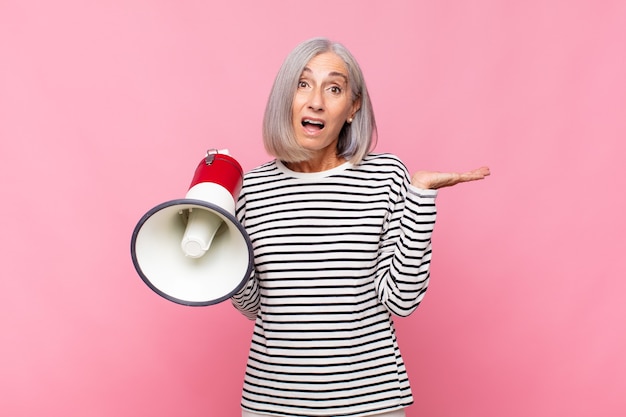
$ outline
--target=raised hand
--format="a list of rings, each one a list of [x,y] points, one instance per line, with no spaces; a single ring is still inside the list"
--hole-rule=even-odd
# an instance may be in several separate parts
[[[481,180],[490,175],[490,171],[488,167],[482,167],[474,170],[461,173],[451,172],[423,171],[418,171],[413,174],[411,180],[411,184],[419,188],[426,189],[437,189],[445,187],[449,187],[460,183],[472,181]]]

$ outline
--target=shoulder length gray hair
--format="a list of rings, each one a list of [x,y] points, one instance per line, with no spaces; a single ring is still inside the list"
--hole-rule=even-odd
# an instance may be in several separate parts
[[[292,122],[292,109],[293,101],[300,77],[307,63],[317,55],[327,52],[332,52],[338,55],[344,62],[348,70],[349,83],[353,102],[360,99],[360,108],[354,116],[352,123],[345,123],[340,133],[337,148],[337,155],[345,158],[354,164],[358,164],[374,146],[376,141],[376,125],[372,106],[362,72],[355,58],[342,44],[331,41],[325,38],[313,38],[302,43],[292,50],[283,63],[277,74],[266,105],[263,123],[263,142],[267,152],[280,160],[287,162],[298,162],[307,160],[311,157],[309,151],[303,148],[297,143]]]

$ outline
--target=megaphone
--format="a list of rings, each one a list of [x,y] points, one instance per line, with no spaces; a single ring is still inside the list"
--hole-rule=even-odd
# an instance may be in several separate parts
[[[243,172],[239,163],[224,150],[211,149],[198,165],[185,198],[168,201],[151,208],[139,221],[133,232],[131,242],[131,254],[134,266],[143,281],[155,292],[170,301],[187,306],[206,306],[219,303],[229,298],[244,286],[253,268],[253,255],[251,242],[243,226],[235,217],[235,204],[243,182]]]

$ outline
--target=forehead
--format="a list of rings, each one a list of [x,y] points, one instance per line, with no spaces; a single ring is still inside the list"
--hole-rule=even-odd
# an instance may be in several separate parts
[[[307,63],[303,71],[303,74],[311,74],[320,77],[338,77],[343,78],[347,83],[348,79],[348,69],[343,59],[333,52],[325,52],[314,57]]]

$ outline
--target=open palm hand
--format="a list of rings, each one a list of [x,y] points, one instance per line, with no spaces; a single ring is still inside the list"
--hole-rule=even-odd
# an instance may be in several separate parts
[[[419,188],[426,189],[436,189],[453,186],[460,183],[480,180],[490,175],[490,171],[488,167],[482,167],[474,170],[461,173],[451,172],[425,171],[418,171],[413,174],[411,180],[411,184]]]

